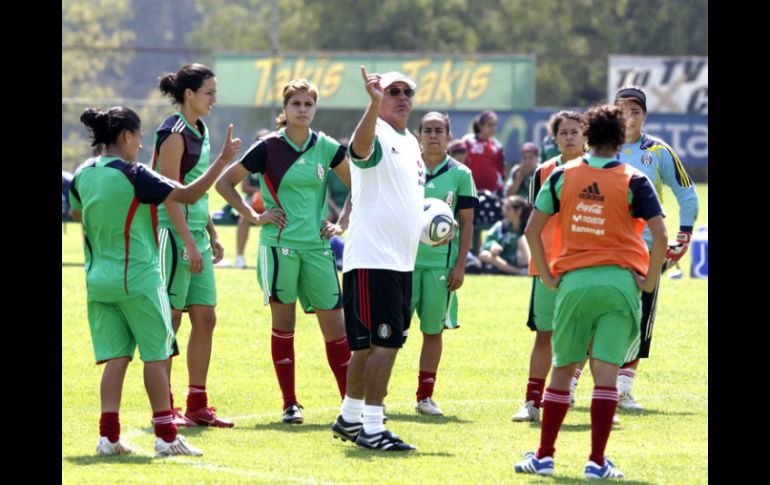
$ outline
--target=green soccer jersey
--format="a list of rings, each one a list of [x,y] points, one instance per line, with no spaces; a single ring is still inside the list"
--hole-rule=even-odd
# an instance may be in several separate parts
[[[158,257],[157,235],[155,228],[157,222],[149,204],[159,205],[175,187],[173,182],[136,163],[128,164],[116,157],[97,157],[86,162],[77,169],[70,191],[70,198],[73,210],[82,211],[84,238],[86,280],[88,299],[92,301],[111,302],[123,300],[155,290],[162,286]]]
[[[445,201],[451,208],[455,218],[459,222],[459,213],[460,209],[474,208],[478,206],[478,196],[470,169],[456,160],[447,156],[435,169],[432,174],[426,167],[426,181],[424,191],[424,198],[435,198]],[[417,254],[416,267],[431,268],[453,268],[458,258],[460,231],[458,227],[455,231],[454,239],[447,245],[435,247],[420,243]]]
[[[297,249],[329,248],[331,243],[320,236],[321,223],[328,217],[327,189],[329,171],[341,162],[345,155],[345,148],[325,134],[311,131],[302,148],[296,145],[285,135],[285,130],[281,129],[266,136],[251,147],[239,162],[251,173],[259,173],[263,199],[266,211],[278,207],[285,212],[287,224],[283,229],[271,223],[260,227],[260,245]]]
[[[162,161],[159,155],[161,145],[171,133],[178,133],[182,135],[185,147],[180,164],[179,180],[183,185],[187,185],[202,175],[208,167],[210,162],[210,149],[208,128],[200,118],[195,126],[191,125],[179,111],[165,120],[156,131],[153,143],[153,157],[152,168],[160,173]],[[208,193],[205,193],[195,204],[183,204],[182,209],[190,231],[205,229],[209,220]],[[168,216],[165,206],[161,205],[158,211],[159,226],[175,230]]]

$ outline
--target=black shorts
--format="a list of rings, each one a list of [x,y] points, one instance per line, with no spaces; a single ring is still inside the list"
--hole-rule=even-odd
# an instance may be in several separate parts
[[[526,323],[528,328],[532,331],[538,331],[535,323],[534,312],[535,285],[536,286],[535,280],[536,276],[532,278],[532,287],[530,297],[529,305],[528,318]]]
[[[642,292],[641,303],[642,301],[642,316],[640,328],[640,340],[641,338],[639,353],[637,358],[649,358],[654,322],[656,314],[659,285],[660,279],[652,293]]]
[[[412,293],[412,272],[402,272],[379,269],[354,269],[343,274],[343,290],[345,325],[349,348],[354,351],[369,348],[373,345],[390,348],[401,348],[406,340],[411,318],[410,308]]]

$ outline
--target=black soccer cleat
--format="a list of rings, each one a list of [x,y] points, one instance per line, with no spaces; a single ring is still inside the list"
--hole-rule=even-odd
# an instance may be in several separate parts
[[[396,435],[387,430],[369,435],[362,429],[361,429],[355,442],[359,446],[366,448],[387,451],[410,451],[415,450],[417,448],[404,442]]]
[[[350,423],[344,420],[340,414],[331,428],[334,437],[342,440],[343,441],[348,441],[355,442],[358,435],[362,428],[362,423]]]

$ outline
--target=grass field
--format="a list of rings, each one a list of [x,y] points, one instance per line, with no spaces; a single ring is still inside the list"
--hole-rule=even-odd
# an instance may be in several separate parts
[[[415,329],[397,358],[387,397],[389,428],[420,449],[407,456],[370,452],[333,439],[329,428],[338,411],[339,396],[325,357],[322,338],[314,318],[298,315],[296,338],[297,394],[305,409],[305,425],[290,427],[281,423],[281,400],[270,357],[270,318],[257,286],[254,270],[217,269],[218,322],[208,384],[210,399],[221,415],[235,419],[235,429],[185,429],[181,432],[205,451],[204,457],[153,458],[149,403],[142,384],[142,367],[137,355],[127,374],[121,413],[122,437],[141,451],[138,456],[106,458],[94,455],[98,435],[100,366],[94,365],[86,315],[83,266],[62,264],[62,483],[471,483],[582,483],[583,467],[590,449],[590,376],[584,375],[578,388],[576,407],[570,410],[557,443],[556,479],[516,475],[512,467],[521,452],[536,449],[541,427],[509,421],[523,399],[533,335],[525,326],[530,284],[529,278],[469,275],[459,293],[462,328],[445,333],[444,351],[434,397],[447,416],[435,418],[415,414],[414,405],[421,337]],[[708,281],[689,278],[689,253],[682,262],[683,279],[662,279],[651,359],[642,362],[633,392],[646,410],[641,414],[619,412],[622,423],[614,429],[606,452],[626,475],[625,483],[707,483],[708,476]],[[179,336],[182,357],[176,360],[172,381],[178,403],[184,401],[187,380],[184,354],[190,326],[185,318]],[[83,263],[79,226],[69,223],[62,233],[62,263]],[[669,237],[675,236],[678,219],[674,197],[664,193]],[[228,259],[233,257],[235,227],[219,228]],[[708,186],[698,185],[702,209],[697,225],[708,225]],[[248,261],[255,262],[257,231],[253,231],[247,250]],[[221,199],[212,196],[211,208],[221,208]]]

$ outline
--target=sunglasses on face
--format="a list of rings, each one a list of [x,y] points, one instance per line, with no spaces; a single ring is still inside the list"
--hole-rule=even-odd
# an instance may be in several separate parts
[[[401,94],[403,90],[404,95],[410,98],[414,96],[415,92],[413,89],[409,88],[404,88],[402,91],[402,88],[396,87],[392,87],[386,90],[386,91],[390,96],[395,97]]]

